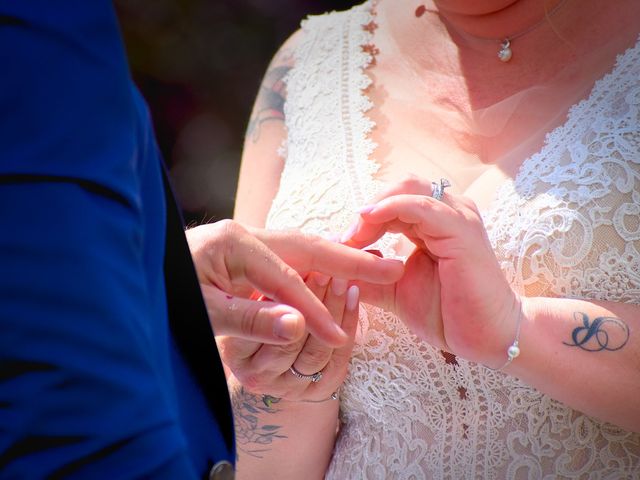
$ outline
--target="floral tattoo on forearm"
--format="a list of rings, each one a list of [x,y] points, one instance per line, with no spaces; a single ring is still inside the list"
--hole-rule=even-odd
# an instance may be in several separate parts
[[[630,334],[629,327],[621,319],[613,317],[597,317],[592,320],[587,314],[580,312],[574,312],[574,318],[581,322],[581,326],[574,328],[571,333],[571,342],[562,342],[566,346],[577,347],[585,351],[594,352],[605,351],[616,351],[621,349],[627,344]]]
[[[265,422],[264,414],[275,414],[281,410],[277,409],[278,398],[265,395],[256,395],[246,391],[243,387],[238,387],[232,396],[232,403],[234,418],[237,448],[246,454],[258,458],[262,458],[264,453],[269,451],[269,446],[277,439],[287,438],[282,432],[282,426]]]

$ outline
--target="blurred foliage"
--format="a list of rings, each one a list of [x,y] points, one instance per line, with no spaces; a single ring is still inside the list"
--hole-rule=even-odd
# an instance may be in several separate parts
[[[232,213],[244,133],[259,83],[271,58],[282,42],[299,27],[300,20],[307,15],[348,8],[359,1],[316,0],[115,0],[134,77],[150,106],[160,147],[169,166],[187,222],[204,222],[229,217]]]

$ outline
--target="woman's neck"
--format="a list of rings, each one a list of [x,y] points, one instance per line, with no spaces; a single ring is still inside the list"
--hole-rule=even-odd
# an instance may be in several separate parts
[[[568,0],[478,0],[474,1],[464,0],[432,0],[432,4],[443,20],[454,30],[463,37],[498,41],[507,38],[513,38],[533,30],[542,25],[551,13],[555,14]]]
[[[536,71],[546,68],[556,62],[565,62],[576,53],[573,49],[573,42],[580,30],[589,29],[593,21],[590,11],[600,0],[396,0],[382,1],[378,5],[379,17],[390,40],[402,58],[424,68],[445,71],[465,61],[477,62],[484,78],[488,78],[486,68],[493,69],[498,77],[509,70],[511,76],[516,70]],[[504,39],[511,40],[514,59],[510,61],[510,68],[505,69],[497,57]]]

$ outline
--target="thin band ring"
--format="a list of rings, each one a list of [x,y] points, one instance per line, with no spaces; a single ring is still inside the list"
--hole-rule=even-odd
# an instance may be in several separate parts
[[[305,380],[311,380],[312,383],[316,383],[320,381],[322,377],[322,371],[319,371],[315,373],[307,375],[300,372],[292,365],[289,370],[292,374],[298,378]]]
[[[431,182],[432,188],[432,197],[437,200],[441,201],[443,197],[445,188],[450,187],[451,183],[445,178],[441,178],[439,184],[435,182]]]

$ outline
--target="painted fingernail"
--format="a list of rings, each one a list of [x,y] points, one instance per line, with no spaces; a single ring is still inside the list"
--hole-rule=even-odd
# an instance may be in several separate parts
[[[382,253],[380,250],[374,249],[366,249],[365,252],[369,253],[381,258],[384,258]]]
[[[376,207],[375,203],[374,205],[367,205],[362,207],[357,210],[358,213],[362,215],[363,214],[367,214],[372,212]]]
[[[347,280],[345,279],[333,278],[331,287],[334,294],[334,295],[338,296],[342,295],[346,292],[348,284]]]
[[[357,223],[352,224],[345,233],[341,236],[340,241],[342,243],[344,243],[350,240],[357,230],[359,225],[358,221]]]
[[[275,320],[273,327],[273,333],[278,337],[285,340],[291,340],[295,339],[298,329],[298,325],[300,320],[299,316],[291,313],[286,313],[281,316]]]
[[[347,310],[351,311],[355,311],[358,305],[359,297],[359,288],[355,285],[351,285],[348,290],[346,297],[346,306]]]
[[[322,287],[326,286],[329,282],[331,278],[330,276],[323,274],[319,273],[315,273],[314,276],[314,280],[316,284]]]

